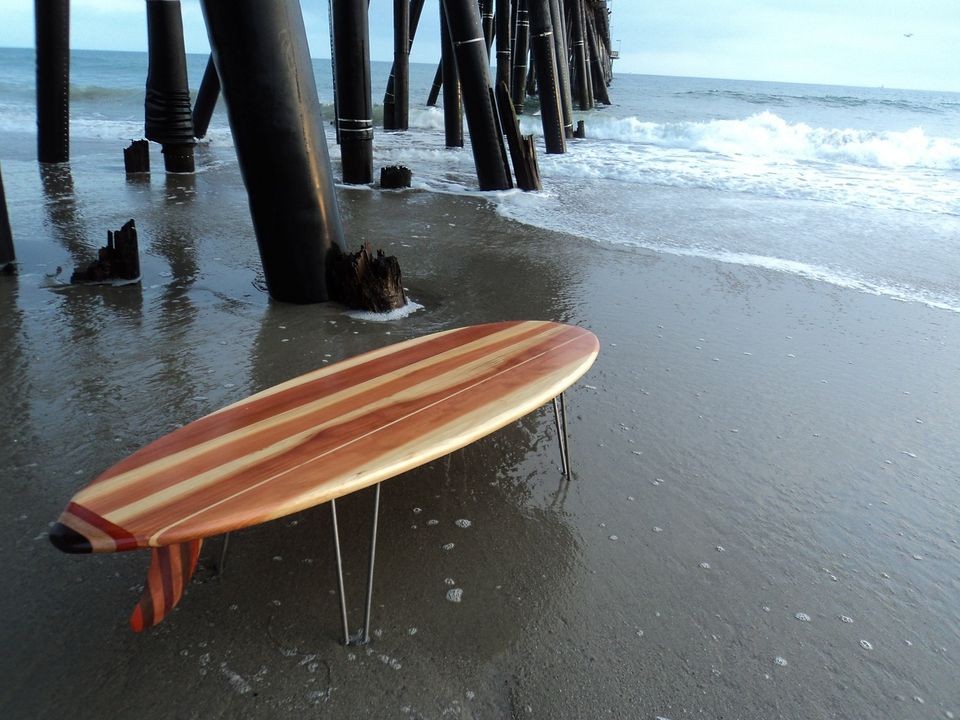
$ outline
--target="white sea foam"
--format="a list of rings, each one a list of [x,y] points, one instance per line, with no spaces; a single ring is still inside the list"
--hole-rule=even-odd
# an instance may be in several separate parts
[[[960,169],[960,139],[929,137],[920,126],[904,131],[878,131],[843,128],[821,128],[802,123],[790,123],[772,112],[765,111],[743,119],[700,122],[657,123],[641,120],[637,117],[617,118],[598,117],[587,120],[588,138],[714,153],[730,156],[749,156],[801,160],[819,160],[891,168],[916,167],[942,169]],[[525,132],[538,132],[538,124],[528,121],[522,126]]]
[[[424,306],[408,298],[407,303],[403,306],[399,308],[385,312],[359,311],[346,311],[345,314],[354,319],[373,322],[383,322],[392,321],[408,317],[415,312],[424,308]]]

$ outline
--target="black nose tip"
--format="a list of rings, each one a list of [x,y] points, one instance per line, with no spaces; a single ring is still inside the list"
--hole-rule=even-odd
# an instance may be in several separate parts
[[[67,553],[92,553],[92,547],[90,541],[84,536],[72,529],[60,523],[56,523],[51,529],[49,533],[49,537],[52,544],[60,550]]]

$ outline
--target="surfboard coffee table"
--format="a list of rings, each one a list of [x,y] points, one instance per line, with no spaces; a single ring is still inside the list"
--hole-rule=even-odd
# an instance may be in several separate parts
[[[585,373],[598,355],[599,343],[593,333],[574,326],[542,321],[515,321],[465,327],[404,341],[333,364],[277,385],[195,421],[155,441],[111,467],[74,496],[49,533],[51,542],[67,553],[103,553],[148,548],[153,552],[144,591],[129,620],[138,632],[161,621],[177,604],[195,570],[203,539],[285,516],[330,501],[344,642],[367,642],[369,635],[380,482],[452,452],[516,420],[552,400],[565,476],[570,474],[563,391]],[[349,636],[335,499],[375,484],[364,631],[354,639]]]

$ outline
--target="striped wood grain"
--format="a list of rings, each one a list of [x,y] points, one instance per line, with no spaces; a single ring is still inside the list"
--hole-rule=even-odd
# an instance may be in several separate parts
[[[183,543],[274,519],[355,491],[398,474],[464,446],[534,410],[569,386],[589,368],[598,353],[598,341],[592,333],[572,326],[530,320],[474,326],[429,335],[372,351],[290,380],[198,420],[163,437],[116,464],[75,496],[59,520],[60,549],[78,552],[105,552]]]

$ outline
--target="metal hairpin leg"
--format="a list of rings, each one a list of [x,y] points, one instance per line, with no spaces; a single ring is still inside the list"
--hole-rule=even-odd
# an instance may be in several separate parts
[[[380,484],[375,485],[375,494],[369,558],[367,590],[363,631],[355,637],[350,637],[347,615],[347,608],[343,576],[343,567],[338,528],[336,508],[336,500],[331,500],[331,512],[334,540],[339,599],[344,645],[359,644],[365,644],[369,642],[370,620],[371,616],[376,544],[378,528],[378,519],[380,499]]]
[[[553,403],[563,467],[562,468],[563,474],[569,478],[570,476],[570,469],[565,402],[563,393],[559,393],[561,394],[553,399]]]
[[[222,544],[219,564],[217,568],[217,576],[222,575],[224,571],[226,563],[229,544],[230,536],[230,532],[224,533]]]

